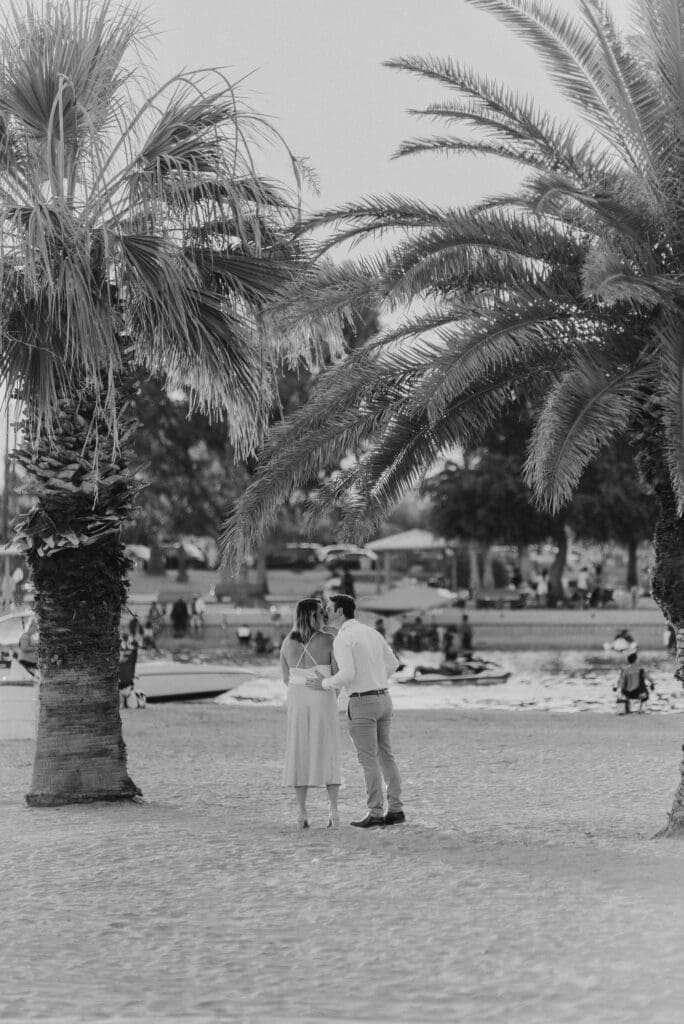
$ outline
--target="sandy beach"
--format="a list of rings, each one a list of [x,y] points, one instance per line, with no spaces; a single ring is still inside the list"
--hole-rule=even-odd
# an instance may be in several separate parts
[[[284,745],[284,711],[279,708],[197,702],[163,704],[124,713],[131,774],[144,791],[145,803],[35,810],[22,803],[30,779],[32,742],[10,741],[1,746],[0,837],[3,937],[0,947],[0,1017],[5,1021],[343,1021],[584,1022],[673,1022],[681,1019],[684,985],[681,969],[681,925],[684,909],[684,845],[649,839],[664,822],[676,781],[684,720],[679,714],[631,716],[457,710],[397,711],[395,749],[403,771],[408,824],[382,830],[327,829],[324,794],[314,790],[310,799],[312,830],[296,832],[293,797],[278,784]],[[343,823],[364,811],[361,775],[345,735],[341,807]]]

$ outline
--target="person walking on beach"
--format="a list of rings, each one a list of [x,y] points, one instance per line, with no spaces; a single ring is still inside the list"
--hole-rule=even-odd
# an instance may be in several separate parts
[[[654,691],[654,681],[648,672],[642,667],[637,664],[637,652],[633,651],[627,657],[628,665],[621,670],[617,685],[612,688],[621,692],[618,701],[624,703],[625,707],[624,715],[631,713],[630,702],[639,700],[639,711],[643,711],[643,705],[649,698],[649,689],[646,682],[650,683],[650,690]]]
[[[326,610],[331,625],[339,627],[333,642],[333,657],[339,668],[329,679],[319,672],[306,684],[309,689],[319,690],[344,686],[349,695],[348,713],[349,729],[365,779],[368,812],[364,818],[350,823],[354,826],[364,828],[392,825],[404,822],[405,818],[401,796],[401,777],[391,748],[390,731],[393,709],[387,686],[388,676],[398,668],[399,662],[384,638],[374,629],[355,620],[356,602],[346,594],[332,597]],[[387,787],[387,813],[383,813],[383,776]]]
[[[309,829],[306,801],[309,787],[326,787],[329,801],[328,827],[339,827],[338,796],[341,779],[339,727],[337,709],[337,690],[331,687],[323,692],[313,692],[305,685],[314,671],[322,678],[329,678],[337,668],[333,655],[333,637],[324,632],[324,608],[318,599],[308,598],[298,602],[295,609],[293,628],[283,642],[280,653],[280,659],[283,681],[287,687],[287,731],[283,785],[294,787],[298,810],[297,828]]]

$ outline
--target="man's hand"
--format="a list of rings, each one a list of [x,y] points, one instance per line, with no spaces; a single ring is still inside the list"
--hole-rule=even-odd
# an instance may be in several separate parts
[[[324,689],[322,683],[326,677],[318,671],[312,672],[312,677],[308,679],[305,685],[309,688],[314,690],[321,691]]]

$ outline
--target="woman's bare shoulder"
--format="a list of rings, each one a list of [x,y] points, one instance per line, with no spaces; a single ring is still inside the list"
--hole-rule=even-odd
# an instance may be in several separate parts
[[[326,633],[318,633],[314,639],[315,650],[319,652],[325,652],[332,651],[333,645],[333,637]]]
[[[288,635],[284,639],[281,645],[280,652],[282,656],[289,652],[292,652],[301,646],[295,639]]]

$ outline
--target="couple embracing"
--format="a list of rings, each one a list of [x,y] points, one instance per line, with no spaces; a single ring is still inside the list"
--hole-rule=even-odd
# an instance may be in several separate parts
[[[378,632],[355,619],[355,599],[346,595],[334,595],[325,608],[319,600],[307,599],[297,604],[293,629],[283,642],[280,655],[283,679],[288,688],[286,753],[283,783],[294,787],[298,806],[298,827],[309,828],[306,801],[308,788],[326,786],[329,799],[329,827],[337,827],[339,823],[337,804],[340,781],[340,742],[336,697],[343,686],[347,692],[349,731],[364,773],[367,797],[367,814],[360,820],[350,822],[354,827],[369,828],[398,824],[405,820],[401,798],[401,779],[391,748],[390,731],[393,710],[386,680],[399,664],[390,647]],[[384,814],[383,777],[386,784],[388,809]],[[326,624],[338,631],[334,637],[326,630]]]

